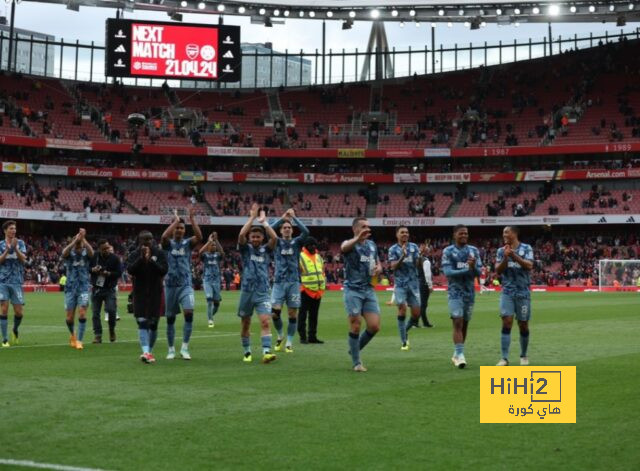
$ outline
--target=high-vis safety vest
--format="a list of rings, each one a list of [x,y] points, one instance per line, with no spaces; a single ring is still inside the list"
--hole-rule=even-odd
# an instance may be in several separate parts
[[[326,287],[324,272],[324,267],[323,260],[319,253],[311,256],[306,250],[302,250],[300,258],[301,289],[312,297],[317,298],[321,297]]]

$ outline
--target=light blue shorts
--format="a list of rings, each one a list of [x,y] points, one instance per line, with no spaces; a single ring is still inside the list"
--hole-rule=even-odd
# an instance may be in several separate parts
[[[500,300],[500,316],[502,317],[515,316],[518,321],[529,321],[531,316],[531,301],[530,296],[513,296],[502,293]]]
[[[253,316],[254,308],[258,315],[271,315],[271,304],[269,294],[268,292],[257,292],[253,291],[249,292],[245,291],[241,291],[237,314],[240,318]]]
[[[288,308],[293,308],[297,309],[301,306],[300,282],[278,282],[280,283],[274,283],[272,290],[271,301],[272,306],[284,306],[285,302]]]
[[[173,287],[165,286],[164,292],[165,294],[165,317],[173,317],[180,314],[181,310],[189,310],[193,311],[195,302],[194,291],[191,286]]]
[[[86,291],[80,290],[67,290],[64,295],[65,303],[65,310],[73,310],[77,307],[87,307],[89,303],[90,293],[87,289]]]
[[[474,302],[470,300],[465,300],[461,298],[448,298],[448,306],[451,318],[454,319],[459,318],[463,318],[466,322],[470,321],[473,313]]]
[[[203,287],[205,294],[206,300],[211,300],[215,302],[219,302],[222,300],[221,295],[221,288],[220,281],[211,282],[203,281]]]
[[[9,301],[12,305],[25,305],[22,285],[6,284],[0,284],[0,303]]]
[[[400,286],[396,285],[394,288],[394,292],[395,300],[396,305],[407,305],[411,307],[420,307],[421,303],[419,285],[415,284],[416,285],[408,285]]]
[[[375,291],[371,288],[364,290],[352,290],[348,288],[344,288],[343,298],[346,311],[349,316],[358,316],[367,313],[379,314],[380,312],[378,301]]]

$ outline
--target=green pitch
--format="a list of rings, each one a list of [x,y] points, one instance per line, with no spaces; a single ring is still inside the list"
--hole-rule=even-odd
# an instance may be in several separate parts
[[[479,295],[465,350],[469,368],[460,371],[451,366],[452,342],[444,292],[432,295],[429,315],[436,328],[411,330],[411,351],[401,353],[394,308],[383,305],[390,295],[381,294],[382,331],[361,354],[369,373],[351,373],[347,345],[347,323],[339,293],[328,293],[321,306],[319,336],[326,344],[322,345],[296,345],[294,354],[280,354],[275,364],[260,365],[259,333],[254,322],[252,342],[255,362],[243,364],[236,307],[237,293],[223,293],[224,299],[213,330],[207,328],[204,295],[198,291],[194,333],[190,346],[193,361],[166,361],[165,322],[161,321],[155,366],[140,363],[135,322],[125,311],[125,295],[120,295],[119,305],[122,319],[118,324],[118,343],[94,345],[89,321],[84,352],[68,348],[61,294],[28,294],[20,346],[0,350],[0,459],[14,459],[111,470],[282,469],[639,469],[640,461],[637,402],[640,383],[640,294],[534,294],[530,352],[531,365],[577,365],[577,424],[483,425],[479,423],[479,365],[494,365],[499,358],[500,323],[497,314],[498,294]],[[514,327],[511,361],[517,361],[519,345]],[[176,337],[179,348],[183,321],[178,319]]]

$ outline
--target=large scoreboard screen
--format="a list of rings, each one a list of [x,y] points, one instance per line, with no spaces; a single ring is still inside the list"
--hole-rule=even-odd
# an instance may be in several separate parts
[[[209,80],[229,82],[240,82],[241,51],[240,44],[240,26],[184,24],[118,19],[108,19],[106,25],[106,41],[105,68],[107,76],[126,77]]]

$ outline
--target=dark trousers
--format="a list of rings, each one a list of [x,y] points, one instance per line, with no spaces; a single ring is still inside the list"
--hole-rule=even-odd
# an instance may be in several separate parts
[[[301,293],[301,306],[298,315],[298,332],[301,339],[317,339],[317,334],[318,316],[321,299],[314,299],[303,291]],[[307,316],[309,321],[308,336],[307,335]]]
[[[92,318],[94,335],[102,335],[101,310],[104,302],[105,311],[108,315],[108,324],[110,332],[115,332],[117,306],[116,295],[115,290],[106,291],[102,290],[93,293],[91,301],[92,303]]]
[[[429,300],[430,292],[429,287],[425,284],[426,285],[421,285],[420,290],[421,301],[420,312],[420,316],[422,320],[423,325],[428,325],[429,323],[427,316],[428,300]]]

